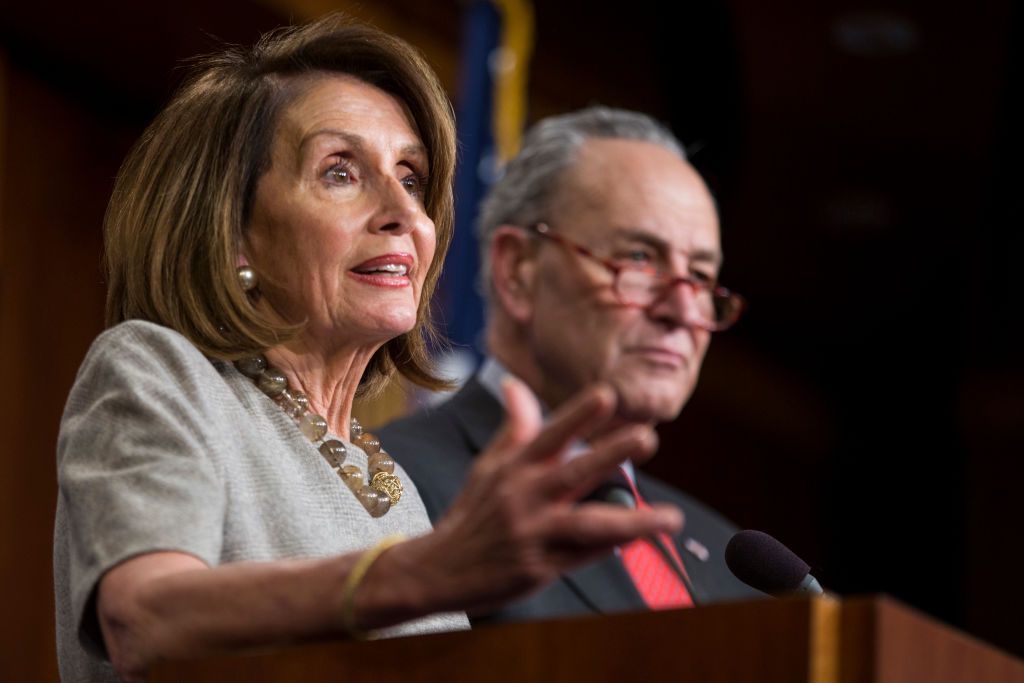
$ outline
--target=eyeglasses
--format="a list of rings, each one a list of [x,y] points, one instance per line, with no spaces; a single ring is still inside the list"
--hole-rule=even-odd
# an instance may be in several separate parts
[[[678,284],[683,284],[690,288],[693,295],[692,324],[710,331],[721,331],[735,323],[746,306],[743,298],[710,280],[692,276],[680,276],[661,272],[655,268],[639,264],[627,264],[600,257],[584,246],[552,231],[546,223],[538,223],[529,227],[529,231],[536,236],[546,239],[599,264],[613,275],[613,290],[617,298],[623,305],[647,308],[663,298]]]

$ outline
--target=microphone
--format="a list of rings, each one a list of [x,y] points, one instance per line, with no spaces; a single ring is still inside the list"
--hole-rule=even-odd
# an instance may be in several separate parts
[[[735,533],[728,543],[725,552],[726,564],[735,576],[748,585],[765,593],[778,597],[795,594],[800,595],[820,595],[825,592],[818,581],[810,573],[810,566],[779,541],[766,533],[754,530],[746,530]]]
[[[620,469],[585,497],[582,502],[601,502],[619,506],[629,509],[636,509],[636,501],[625,475]]]

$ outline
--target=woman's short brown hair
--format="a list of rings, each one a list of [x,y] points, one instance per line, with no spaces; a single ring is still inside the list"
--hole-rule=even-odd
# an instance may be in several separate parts
[[[303,26],[281,29],[265,35],[252,49],[232,48],[196,60],[193,73],[136,144],[120,170],[105,219],[106,270],[108,275],[107,326],[129,319],[145,319],[177,330],[210,357],[233,359],[271,347],[295,336],[302,328],[263,315],[252,305],[236,278],[239,250],[251,213],[258,179],[269,169],[271,147],[280,112],[299,95],[298,77],[333,72],[353,75],[397,97],[407,106],[429,155],[430,169],[425,204],[436,228],[437,250],[426,277],[414,330],[387,342],[372,358],[360,385],[363,392],[377,387],[396,370],[416,384],[433,388],[447,385],[433,373],[426,342],[437,337],[430,316],[430,297],[437,283],[453,227],[452,181],[455,159],[455,128],[451,105],[439,80],[420,53],[407,43],[374,28],[335,14]]]

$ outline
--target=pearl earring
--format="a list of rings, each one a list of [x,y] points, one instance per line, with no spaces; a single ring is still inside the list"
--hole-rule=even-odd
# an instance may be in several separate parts
[[[245,292],[252,292],[257,286],[258,282],[256,272],[251,266],[246,265],[238,267],[236,272],[240,285]]]

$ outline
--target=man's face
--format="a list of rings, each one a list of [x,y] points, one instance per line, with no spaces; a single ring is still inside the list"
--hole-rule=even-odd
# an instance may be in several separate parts
[[[711,334],[687,322],[692,315],[692,293],[686,284],[676,284],[660,299],[647,308],[621,305],[612,288],[613,274],[596,263],[545,239],[537,244],[532,313],[529,320],[530,346],[542,378],[541,398],[552,407],[596,380],[610,383],[619,395],[619,417],[631,421],[667,421],[675,418],[693,391]],[[670,152],[652,143],[615,139],[598,139],[585,142],[572,169],[562,178],[547,222],[551,231],[586,246],[597,255],[617,262],[648,264],[665,273],[716,278],[721,259],[717,213],[707,187],[693,168]]]

